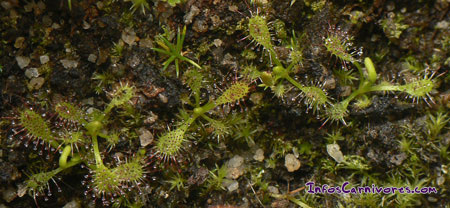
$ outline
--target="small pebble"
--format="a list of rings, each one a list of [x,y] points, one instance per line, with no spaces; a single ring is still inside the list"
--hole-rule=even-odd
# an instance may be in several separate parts
[[[267,191],[268,189],[269,193],[275,194],[279,194],[279,191],[277,187],[273,186],[268,186]]]
[[[148,130],[144,128],[140,128],[138,131],[140,142],[141,146],[144,147],[152,143],[154,138],[153,134]]]
[[[42,19],[42,21],[44,25],[44,26],[49,27],[52,25],[52,19],[47,15],[45,15]]]
[[[20,37],[16,38],[14,45],[14,47],[18,49],[23,48],[25,39],[24,37]]]
[[[124,42],[131,46],[136,40],[136,34],[133,30],[133,29],[130,28],[126,28],[122,33],[121,38]]]
[[[299,169],[301,165],[301,162],[292,154],[287,154],[285,157],[285,166],[288,170],[288,172],[293,172]]]
[[[49,62],[49,56],[47,55],[44,55],[40,56],[40,62],[41,64],[45,64]]]
[[[83,24],[82,25],[83,29],[88,30],[91,26],[89,23],[84,20],[83,19]]]
[[[78,61],[66,59],[62,59],[64,60],[60,60],[60,62],[66,70],[67,69],[72,68],[76,68],[78,65]]]
[[[18,66],[22,69],[28,66],[31,60],[30,59],[30,58],[22,56],[17,56],[16,59]]]
[[[226,177],[230,179],[236,179],[243,175],[244,171],[243,162],[244,162],[244,158],[238,155],[236,155],[228,161],[226,165],[227,165],[227,169],[228,169]]]
[[[432,196],[428,196],[428,201],[434,203],[438,202],[438,199]]]
[[[142,39],[139,41],[139,45],[140,47],[149,48],[153,48],[154,46],[152,40],[149,38],[144,38],[146,39]]]
[[[45,79],[41,77],[39,77],[31,79],[30,83],[29,84],[29,85],[31,89],[35,89],[35,90],[39,89],[43,86]]]
[[[229,11],[234,12],[238,12],[238,7],[234,5],[230,5],[228,8]]]
[[[193,26],[193,30],[199,33],[203,33],[208,31],[208,28],[207,21],[201,19],[197,19],[194,23]]]
[[[4,191],[3,192],[2,196],[3,200],[4,200],[8,203],[14,200],[17,196],[16,190],[11,186],[10,186]]]
[[[445,180],[445,177],[441,176],[440,176],[436,178],[436,184],[440,186],[444,184]]]
[[[329,144],[326,146],[328,154],[337,162],[340,163],[344,161],[344,157],[342,151],[341,153],[340,148],[338,144]]]
[[[2,1],[0,4],[5,10],[8,10],[12,8],[14,6],[10,3],[12,2],[6,1]]]
[[[81,205],[79,201],[77,200],[73,200],[63,206],[63,208],[81,208]]]
[[[223,43],[222,40],[218,39],[215,39],[213,42],[213,43],[216,47],[220,47]]]
[[[25,76],[30,79],[36,77],[40,76],[39,75],[38,69],[36,68],[30,68],[25,71]]]
[[[200,13],[200,9],[194,5],[192,5],[190,10],[189,13],[187,13],[184,17],[184,23],[187,25],[191,24],[194,17],[198,15]]]
[[[59,29],[62,27],[57,23],[53,23],[51,27],[53,29]]]
[[[94,54],[90,54],[88,57],[88,61],[92,63],[95,63],[97,59],[97,56]]]
[[[438,22],[435,27],[437,29],[444,29],[442,30],[448,29],[450,25],[448,21],[443,20],[443,21]]]
[[[261,162],[264,160],[264,153],[263,149],[259,148],[261,149],[256,150],[255,155],[253,157],[254,160]]]
[[[239,184],[238,181],[234,180],[226,180],[221,184],[226,187],[227,187],[228,191],[231,192],[232,192],[238,189],[239,188]]]
[[[244,160],[244,158],[238,155],[235,155],[234,157],[229,160],[227,165],[229,168],[234,167],[238,167],[242,165]]]
[[[165,104],[168,103],[168,98],[164,95],[161,93],[159,93],[158,96],[161,102]]]
[[[158,115],[157,115],[150,111],[149,115],[144,121],[145,124],[151,124],[155,123],[158,119]]]

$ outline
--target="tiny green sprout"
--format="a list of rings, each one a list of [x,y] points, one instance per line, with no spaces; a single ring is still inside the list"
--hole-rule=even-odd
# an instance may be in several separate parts
[[[370,167],[367,163],[365,159],[365,158],[362,157],[357,155],[351,155],[349,156],[345,155],[344,157],[344,161],[338,164],[337,167],[338,169],[342,169],[355,170],[360,173],[370,169]]]
[[[210,118],[206,116],[201,116],[204,118],[209,122],[210,127],[214,128],[213,129],[213,134],[218,140],[230,134],[230,129],[226,123],[217,120],[211,119]]]
[[[450,119],[447,114],[441,111],[439,111],[434,115],[430,113],[428,115],[428,119],[426,123],[427,130],[427,134],[431,139],[435,139],[440,133],[441,131],[447,124],[450,120]]]
[[[120,86],[111,93],[110,94],[110,95],[112,98],[111,102],[110,102],[105,110],[105,114],[109,113],[112,108],[115,107],[123,105],[130,101],[134,96],[134,87],[130,86],[127,84],[120,83]]]
[[[227,166],[225,164],[223,165],[219,168],[216,163],[216,168],[213,170],[209,172],[209,177],[207,180],[207,187],[208,191],[211,190],[226,190],[226,189],[222,184],[223,181],[227,179],[224,178],[227,176],[228,170]]]
[[[184,26],[182,31],[178,30],[176,42],[176,44],[171,43],[168,39],[169,38],[162,36],[164,35],[159,35],[159,40],[157,40],[157,44],[162,48],[151,48],[154,50],[158,52],[169,56],[169,58],[164,62],[164,66],[162,70],[164,70],[173,62],[175,62],[177,78],[179,75],[179,67],[180,61],[185,61],[189,63],[195,67],[199,69],[202,67],[190,59],[182,55],[184,54],[182,51],[183,43],[185,38],[186,30],[186,26]]]
[[[368,75],[367,74],[367,79],[370,83],[374,83],[376,81],[377,77],[377,76],[376,72],[375,67],[372,61],[369,57],[367,57],[364,59],[364,63],[366,67]]]
[[[270,72],[262,72],[260,76],[260,78],[263,84],[261,85],[267,88],[268,87],[270,87],[274,85],[274,81],[272,76]]]
[[[274,28],[276,37],[283,40],[286,39],[287,35],[287,33],[285,27],[285,23],[281,20],[280,19],[276,19],[276,20],[272,22],[273,28]]]
[[[183,147],[183,143],[185,140],[184,135],[189,125],[185,124],[176,129],[165,133],[159,138],[154,147],[157,155],[158,155],[164,160],[162,161],[166,161],[169,159],[174,159],[178,154]]]
[[[191,89],[194,93],[199,93],[200,90],[203,86],[203,79],[204,77],[202,73],[197,70],[190,70],[185,73],[186,81],[187,84]]]
[[[78,108],[72,104],[65,102],[60,102],[62,103],[58,103],[55,108],[55,112],[59,115],[58,116],[67,121],[73,123],[81,123],[81,124],[86,122],[84,119],[84,115],[82,111]]]
[[[285,86],[281,83],[277,84],[276,86],[274,86],[271,88],[276,97],[280,97],[279,98],[283,96],[285,94],[286,90]]]
[[[93,171],[92,182],[94,193],[96,196],[111,195],[112,195],[119,192],[120,190],[120,176],[118,175],[112,170],[102,165],[100,165]]]
[[[304,97],[305,101],[305,102],[308,106],[308,110],[312,108],[314,112],[325,106],[328,102],[328,98],[326,94],[321,88],[312,86],[307,86],[309,87],[305,87],[301,88],[302,92],[302,96]]]
[[[344,85],[352,85],[354,81],[358,80],[358,79],[355,75],[354,71],[352,70],[334,70],[334,76],[335,74],[341,84]]]
[[[130,9],[130,11],[131,9],[133,14],[137,9],[140,9],[143,14],[145,14],[145,9],[149,9],[150,11],[150,7],[147,1],[148,0],[131,0],[133,4]]]
[[[56,174],[60,172],[60,169],[56,169],[48,172],[41,172],[34,174],[33,174],[25,181],[26,189],[28,190],[28,194],[34,197],[34,198],[39,195],[43,194],[45,190],[47,190],[49,186],[49,181],[51,180],[55,181],[54,180],[53,178],[57,175]]]
[[[348,35],[344,32],[340,30],[340,28],[335,29],[334,27],[330,27],[330,30],[334,30],[335,31],[330,31],[328,35],[325,39],[324,44],[326,50],[339,59],[345,62],[355,62],[356,60],[353,56],[354,51],[352,47],[352,45],[353,37],[352,37]]]
[[[341,141],[346,139],[343,137],[341,132],[339,131],[333,131],[332,133],[328,133],[325,139],[326,139],[328,144],[332,144],[338,142],[336,141]]]
[[[59,145],[53,140],[55,140],[50,129],[44,119],[37,113],[31,110],[27,109],[26,109],[21,112],[19,117],[20,123],[21,126],[26,130],[27,134],[30,138],[39,139],[51,144],[55,148]]]
[[[67,0],[69,9],[71,12],[72,8],[72,0]]]
[[[266,21],[264,17],[259,15],[255,15],[249,19],[248,26],[250,35],[253,39],[255,41],[266,49],[271,50],[273,49],[270,32]]]
[[[127,183],[139,184],[140,182],[144,180],[144,173],[145,175],[144,167],[141,160],[138,158],[132,158],[131,160],[119,165],[119,166],[115,167],[112,171],[117,177],[118,179],[122,184]]]
[[[216,106],[229,103],[233,103],[238,101],[247,95],[250,89],[248,85],[248,83],[242,81],[238,81],[235,83],[222,94],[215,102],[215,104]]]
[[[411,82],[402,86],[399,86],[399,90],[408,93],[414,100],[417,99],[421,98],[426,99],[429,95],[435,86],[434,81],[428,78],[423,78],[425,79],[418,79]]]
[[[327,106],[326,113],[327,118],[325,122],[325,124],[328,120],[335,121],[340,121],[346,124],[345,120],[344,119],[347,115],[348,114],[347,109],[347,105],[344,104],[346,103],[336,103],[338,104],[333,104],[328,107]]]
[[[258,132],[258,128],[257,128],[249,122],[246,122],[236,127],[234,139],[235,137],[235,140],[242,140],[246,142],[250,146],[253,144],[255,144],[254,139],[256,135]]]
[[[174,175],[173,175],[170,180],[166,181],[170,184],[170,190],[174,189],[175,188],[179,191],[180,191],[185,188],[186,179],[179,173],[178,173]]]
[[[120,40],[118,43],[113,43],[113,47],[111,49],[111,55],[115,57],[120,57],[118,58],[122,57],[124,49],[124,42]]]
[[[174,7],[178,4],[182,3],[184,1],[182,0],[162,0],[165,1],[171,6]]]
[[[364,109],[368,107],[372,104],[372,100],[367,96],[365,95],[363,95],[357,98],[355,103],[352,105],[358,109]]]

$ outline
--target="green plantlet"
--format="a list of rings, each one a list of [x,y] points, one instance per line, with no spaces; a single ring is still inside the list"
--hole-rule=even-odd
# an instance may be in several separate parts
[[[166,2],[171,6],[174,7],[178,4],[180,4],[184,1],[182,0],[162,0]]]
[[[62,103],[58,103],[55,107],[55,111],[58,115],[62,119],[74,124],[83,124],[87,122],[84,119],[84,115],[81,110],[72,104],[65,102],[60,102]]]
[[[254,41],[261,45],[265,48],[269,50],[273,49],[270,32],[266,22],[265,18],[259,15],[254,15],[256,16],[251,17],[248,22],[248,27],[250,35]]]
[[[127,84],[120,83],[120,86],[116,89],[110,94],[112,98],[112,99],[105,110],[105,114],[109,113],[112,108],[120,106],[125,104],[131,100],[132,97],[133,99],[134,93],[134,88],[130,86]]]
[[[133,14],[137,9],[140,9],[143,14],[145,14],[145,10],[148,9],[150,10],[150,7],[147,1],[148,0],[131,0],[133,4],[130,9],[130,11],[131,9]]]
[[[119,165],[112,170],[113,173],[118,176],[118,179],[120,183],[124,184],[126,183],[139,184],[143,181],[145,171],[142,162],[140,158],[132,158],[131,160]]]
[[[49,181],[51,180],[55,181],[53,179],[60,170],[56,169],[48,172],[42,172],[34,174],[31,175],[24,183],[26,187],[26,189],[29,195],[33,196],[33,197],[36,201],[36,196],[43,195],[45,190],[47,190],[49,186]]]
[[[179,75],[179,67],[180,61],[185,61],[189,63],[195,67],[201,70],[201,66],[196,63],[188,58],[184,57],[183,54],[182,50],[183,44],[185,38],[186,30],[186,26],[184,26],[182,31],[178,30],[176,42],[176,44],[171,43],[168,39],[169,38],[162,36],[164,35],[160,35],[158,40],[157,43],[161,48],[151,48],[154,50],[158,52],[169,56],[169,57],[163,64],[164,66],[162,70],[164,71],[172,62],[175,62],[177,78]]]
[[[439,111],[434,115],[430,113],[428,115],[428,119],[426,123],[427,130],[426,132],[428,136],[432,139],[434,139],[439,135],[441,131],[447,124],[450,120],[450,119],[447,114],[441,111]]]
[[[286,92],[285,85],[284,85],[281,83],[277,84],[276,86],[274,86],[271,88],[276,97],[277,97],[281,98],[285,93]]]
[[[325,107],[328,103],[329,102],[326,94],[321,88],[312,86],[307,86],[309,87],[305,87],[301,88],[302,92],[302,96],[304,97],[305,101],[305,102],[308,106],[308,109],[313,109],[313,111],[319,110],[320,108]]]
[[[352,105],[358,109],[364,109],[370,106],[372,103],[371,99],[367,96],[365,95],[363,95],[357,98],[355,103]]]
[[[216,163],[216,168],[213,170],[209,172],[209,177],[207,180],[207,189],[206,191],[208,192],[212,190],[226,190],[226,189],[222,184],[224,180],[227,180],[225,178],[228,172],[228,170],[225,164],[223,165],[219,168]]]
[[[375,67],[371,59],[367,57],[364,59],[364,63],[366,67],[367,71],[367,78],[370,83],[374,83],[376,81],[377,77],[377,76],[376,72]]]
[[[425,100],[429,95],[429,93],[434,89],[435,85],[431,79],[425,78],[423,79],[419,79],[415,80],[410,83],[398,87],[398,90],[401,91],[405,92],[410,95],[409,96],[413,98],[414,102],[416,99],[417,101],[421,98]]]
[[[213,134],[218,140],[230,134],[230,129],[227,124],[221,121],[215,120],[210,118],[206,116],[202,117],[204,118],[208,121],[211,128],[213,128]]]
[[[325,124],[328,120],[335,121],[340,121],[344,123],[346,126],[346,123],[344,119],[347,115],[348,114],[347,109],[347,105],[344,103],[336,103],[338,104],[333,104],[329,106],[326,110],[326,114],[327,118],[325,122],[324,122]]]
[[[111,49],[111,55],[114,57],[118,57],[118,58],[122,57],[124,49],[124,42],[120,40],[118,43],[113,43],[113,47]]]
[[[164,161],[166,161],[170,159],[174,160],[175,158],[183,147],[183,143],[185,140],[184,135],[188,127],[189,126],[185,124],[172,131],[167,132],[160,137],[159,138],[154,147],[156,155],[157,154]]]
[[[242,81],[239,81],[235,83],[222,94],[215,102],[215,104],[216,106],[229,103],[233,103],[238,101],[248,94],[248,93],[250,89],[247,83]]]
[[[328,133],[326,138],[324,139],[326,139],[328,144],[332,144],[338,142],[336,141],[341,141],[346,139],[343,137],[341,132],[339,131],[333,131],[332,133]]]
[[[355,51],[352,47],[352,45],[353,37],[352,37],[348,35],[344,32],[340,30],[340,28],[335,29],[334,26],[330,26],[330,31],[328,35],[324,40],[324,45],[327,51],[329,52],[336,57],[344,62],[349,62],[353,63],[357,60],[353,57]]]
[[[344,85],[352,85],[354,81],[358,80],[358,79],[355,75],[354,71],[350,70],[334,70],[334,74],[336,75],[340,82],[341,83]]]
[[[120,193],[120,176],[116,174],[115,173],[114,171],[102,165],[100,165],[93,171],[92,182],[93,189],[95,196],[100,197],[100,196],[104,196],[106,195],[111,196],[116,193]]]
[[[242,124],[240,124],[237,126],[236,127],[234,139],[237,140],[242,140],[246,142],[250,146],[253,144],[255,144],[254,139],[256,135],[258,132],[258,128],[257,128],[245,119],[244,119]]]
[[[270,87],[274,85],[274,80],[271,74],[272,73],[267,72],[263,72],[260,74],[260,78],[263,84],[259,86],[266,87],[264,88]]]
[[[40,115],[32,110],[28,109],[24,109],[20,114],[19,119],[20,124],[24,129],[27,133],[27,136],[33,139],[39,140],[43,140],[45,142],[50,144],[55,148],[57,148],[58,144],[56,143],[51,131],[48,125]]]
[[[66,145],[70,146],[72,151],[72,156],[73,154],[74,146],[76,150],[79,151],[78,145],[86,142],[83,136],[83,132],[82,131],[76,132],[68,132],[68,131],[63,135],[62,139],[63,137],[62,141],[61,146]]]
[[[166,181],[170,184],[170,190],[174,189],[175,188],[178,190],[176,191],[180,191],[185,188],[186,179],[179,173],[173,175],[170,180]]]

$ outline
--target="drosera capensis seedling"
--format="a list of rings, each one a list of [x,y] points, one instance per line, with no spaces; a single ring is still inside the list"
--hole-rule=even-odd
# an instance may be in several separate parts
[[[95,199],[101,199],[104,206],[119,203],[118,196],[125,196],[132,190],[139,187],[144,181],[146,170],[145,153],[143,149],[123,161],[119,161],[113,165],[103,162],[103,156],[99,139],[108,141],[117,137],[108,127],[111,112],[115,109],[126,105],[135,95],[134,87],[120,82],[113,91],[109,93],[110,100],[103,111],[95,110],[90,113],[86,113],[75,105],[68,102],[62,102],[56,103],[54,108],[50,108],[52,111],[42,115],[32,108],[26,108],[19,111],[18,116],[14,121],[20,130],[14,133],[12,137],[18,137],[24,140],[28,139],[27,146],[28,142],[32,142],[36,148],[38,144],[50,152],[59,152],[58,166],[52,170],[33,171],[24,182],[21,191],[29,193],[34,199],[37,205],[37,197],[43,196],[47,197],[52,195],[49,182],[53,181],[57,186],[55,179],[61,172],[68,170],[75,166],[82,164],[90,171],[86,178],[92,179],[87,182],[91,188],[86,191]],[[54,114],[56,118],[47,120],[46,114]],[[64,125],[68,122],[72,125]]]
[[[223,125],[218,121],[213,119],[206,115],[207,112],[210,111],[219,106],[230,103],[234,103],[245,97],[249,92],[250,89],[249,84],[244,81],[238,81],[233,84],[226,90],[215,100],[210,101],[203,105],[201,105],[199,100],[195,103],[195,107],[190,114],[186,112],[183,115],[184,120],[180,121],[178,128],[177,128],[165,133],[161,136],[159,138],[154,147],[154,155],[163,160],[161,161],[176,161],[176,157],[180,151],[184,148],[184,142],[187,140],[184,136],[186,132],[189,127],[197,118],[201,117],[207,121],[212,122],[212,125],[215,125],[217,131],[216,134],[223,136],[224,130]]]

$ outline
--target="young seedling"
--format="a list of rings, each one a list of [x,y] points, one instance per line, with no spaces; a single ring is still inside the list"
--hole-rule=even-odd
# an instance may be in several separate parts
[[[315,112],[326,106],[329,102],[326,93],[320,87],[312,86],[306,86],[298,82],[289,75],[293,70],[294,66],[301,61],[301,53],[299,57],[294,57],[288,67],[284,67],[280,60],[278,58],[272,44],[270,32],[268,28],[267,23],[263,17],[259,15],[256,15],[249,19],[248,27],[250,35],[254,41],[263,46],[269,53],[272,60],[276,66],[271,69],[273,73],[267,72],[258,73],[263,84],[259,85],[266,88],[270,87],[274,93],[278,96],[282,95],[285,91],[284,87],[281,80],[286,80],[299,89],[308,109],[312,108],[314,112]],[[296,37],[295,37],[292,41],[296,41]],[[299,52],[297,48],[297,52]]]
[[[328,120],[337,121],[341,121],[345,124],[344,118],[347,116],[347,109],[350,102],[354,99],[361,96],[365,96],[366,93],[378,91],[398,91],[407,93],[415,101],[420,99],[424,99],[428,103],[426,99],[432,100],[429,94],[435,87],[434,82],[431,77],[426,76],[422,79],[416,79],[406,84],[402,85],[396,85],[385,82],[383,82],[377,85],[375,83],[377,79],[377,75],[374,64],[370,58],[366,57],[364,60],[365,68],[365,72],[358,62],[352,62],[357,67],[360,74],[360,81],[359,88],[355,91],[350,94],[347,98],[338,103],[332,104],[330,108],[327,109],[326,119],[325,124]]]
[[[164,62],[164,66],[162,70],[164,70],[173,62],[175,62],[176,72],[178,78],[179,74],[179,70],[180,72],[179,66],[181,61],[185,61],[189,63],[195,67],[199,69],[202,67],[190,59],[184,56],[184,54],[182,51],[183,43],[185,38],[186,30],[186,26],[184,26],[182,31],[178,30],[176,42],[176,44],[171,43],[168,39],[169,38],[162,35],[159,36],[159,40],[157,40],[157,44],[162,48],[151,48],[154,50],[158,52],[169,56],[169,58]]]
[[[208,117],[206,114],[209,111],[221,105],[230,103],[234,103],[238,101],[247,95],[250,89],[247,83],[242,81],[237,81],[220,96],[214,101],[210,101],[202,106],[201,107],[199,102],[196,102],[196,106],[191,114],[189,114],[182,110],[182,117],[183,119],[179,127],[164,134],[159,138],[154,147],[154,151],[156,156],[161,159],[165,162],[170,160],[175,162],[175,158],[178,154],[183,148],[184,142],[187,140],[184,136],[187,130],[192,123],[199,117],[201,117],[210,122],[213,127],[215,131],[216,136],[220,137],[228,133],[228,128],[221,122]]]

